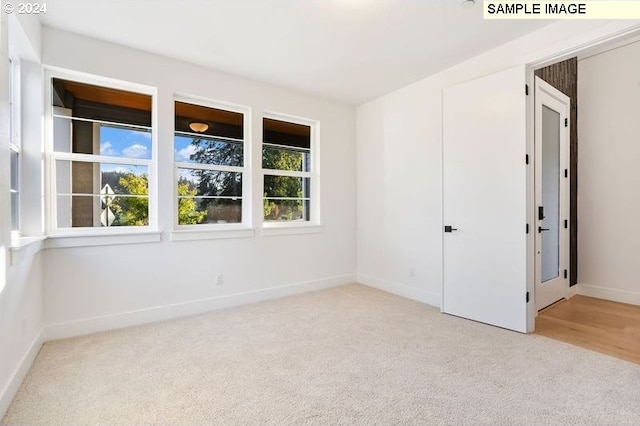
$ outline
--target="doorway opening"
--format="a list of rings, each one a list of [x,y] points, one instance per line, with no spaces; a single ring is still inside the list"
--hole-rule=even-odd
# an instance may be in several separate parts
[[[571,53],[575,55],[576,105],[580,113],[577,121],[569,120],[570,129],[580,140],[570,147],[569,177],[571,182],[569,221],[571,254],[568,274],[570,287],[565,287],[565,296],[560,299],[569,299],[545,309],[544,296],[538,287],[544,280],[543,260],[539,259],[538,249],[544,253],[544,243],[536,241],[534,255],[530,255],[530,261],[535,258],[535,277],[533,283],[536,303],[534,317],[541,308],[545,310],[535,319],[535,332],[563,341],[588,347],[597,347],[599,351],[624,358],[619,352],[631,353],[637,350],[638,335],[628,332],[640,326],[640,287],[637,280],[640,270],[637,260],[640,255],[640,226],[636,219],[640,211],[640,194],[636,190],[640,181],[640,172],[636,165],[640,157],[640,148],[633,142],[640,133],[638,93],[640,66],[640,40],[637,29],[622,36]],[[538,200],[532,184],[530,188],[531,215],[538,220]],[[530,76],[532,82],[534,69],[539,70],[533,65]],[[541,159],[536,151],[534,161]],[[534,99],[530,103],[537,106],[538,101]],[[606,330],[603,324],[615,331]]]

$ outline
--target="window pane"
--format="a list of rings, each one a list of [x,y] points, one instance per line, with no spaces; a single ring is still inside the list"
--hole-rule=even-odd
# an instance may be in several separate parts
[[[149,95],[72,81],[53,78],[52,83],[52,103],[55,115],[66,115],[93,121],[116,123],[137,126],[151,127],[152,121],[152,97]]]
[[[11,199],[11,231],[15,231],[19,230],[19,193],[13,191],[10,193]]]
[[[267,118],[263,118],[263,142],[273,144],[298,148],[307,149],[311,148],[310,144],[311,126]]]
[[[148,196],[119,195],[110,197],[98,195],[84,194],[82,195],[57,195],[57,224],[59,228],[82,227],[140,226],[148,226]]]
[[[295,177],[268,175],[264,175],[264,195],[268,198],[310,198],[310,178]]]
[[[190,194],[184,195],[202,196],[207,197],[209,196],[238,198],[242,196],[242,173],[194,169],[178,168],[178,192],[181,191],[180,187],[187,187]]]
[[[54,150],[58,152],[89,154],[130,158],[151,159],[151,129],[132,127],[125,125],[108,125],[89,121],[79,120],[58,116],[54,120]]]
[[[220,223],[238,223],[242,222],[242,198],[236,198],[196,197],[190,196],[178,196],[178,221],[179,225],[207,224]]]
[[[56,189],[58,197],[57,216],[58,227],[142,226],[148,225],[148,192],[149,188],[148,177],[148,168],[144,166],[57,160],[56,165]]]
[[[307,172],[311,171],[310,151],[306,150],[263,144],[263,162],[262,167],[266,169],[272,169],[294,171],[303,171]]]
[[[15,191],[19,191],[19,153],[15,151],[11,150],[10,155],[10,172],[11,176],[10,181],[10,189]]]
[[[108,156],[149,159],[151,158],[151,129],[143,129],[121,126],[105,125],[103,124],[99,126],[100,130],[100,144],[97,154]]]
[[[241,113],[199,105],[183,102],[175,102],[175,131],[181,133],[188,133],[205,136],[214,137],[229,138],[239,140],[244,140],[244,115]]]
[[[196,136],[185,134],[176,134],[174,140],[174,157],[176,162],[188,162],[204,164],[234,166],[243,167],[243,142],[211,137],[200,136]]]
[[[264,221],[310,221],[310,201],[306,199],[289,200],[264,198]]]
[[[151,159],[151,118],[152,98],[148,95],[59,79],[52,79],[53,99],[54,150],[58,152],[76,153],[147,159]]]
[[[306,125],[271,119],[267,118],[263,118],[263,168],[270,169],[297,171],[311,171],[310,153],[311,147],[311,127]]]
[[[283,221],[302,220],[306,221],[310,220],[310,178],[292,177],[264,175],[264,218],[268,221]]]
[[[242,221],[242,173],[193,169],[179,168],[178,173],[177,191],[178,199],[178,221],[179,225],[215,223],[238,223]]]
[[[11,214],[11,230],[15,231],[19,230],[19,213],[20,209],[19,204],[19,190],[20,192],[19,183],[19,153],[15,151],[11,150],[10,153],[10,192]]]

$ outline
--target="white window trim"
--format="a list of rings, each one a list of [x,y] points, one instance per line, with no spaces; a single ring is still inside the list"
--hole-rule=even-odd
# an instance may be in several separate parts
[[[157,235],[160,241],[160,233],[158,225],[158,140],[157,122],[158,124],[157,89],[153,87],[55,67],[44,66],[45,86],[45,178],[46,232],[49,238],[44,247],[69,247],[125,243],[125,239],[131,242],[148,242],[147,235]],[[150,96],[152,104],[151,135],[151,159],[140,159],[83,154],[54,152],[53,127],[52,82],[54,78],[138,93]],[[116,227],[104,227],[58,228],[56,221],[56,203],[55,160],[79,160],[86,158],[92,162],[105,163],[128,164],[146,165],[148,169],[149,195],[149,226]],[[82,238],[104,236],[108,238]],[[143,235],[142,241],[135,236]],[[58,243],[54,243],[57,239],[61,238]]]
[[[48,236],[43,245],[44,249],[66,248],[111,245],[147,243],[154,243],[161,242],[163,234],[159,231],[153,231],[149,230],[143,231],[138,227],[118,227],[120,232],[111,232],[107,234],[85,233],[77,233],[66,235],[62,235]]]
[[[323,232],[321,218],[320,175],[320,121],[272,111],[264,111],[262,117],[264,118],[304,125],[310,127],[310,142],[311,172],[290,171],[273,169],[266,169],[262,167],[262,153],[264,141],[260,140],[260,166],[262,182],[264,182],[264,176],[269,175],[310,178],[311,197],[310,197],[310,221],[265,221],[263,210],[264,196],[260,197],[262,202],[260,208],[262,235],[284,235],[314,233]],[[272,146],[276,144],[265,144]]]
[[[45,236],[39,236],[35,237],[22,237],[16,240],[12,240],[12,244],[10,248],[10,265],[17,265],[25,259],[33,256],[38,253],[43,249],[44,243],[47,237]]]
[[[96,235],[95,233],[83,235],[57,236],[49,236],[45,235],[32,237],[22,237],[18,240],[13,242],[10,248],[10,265],[17,265],[25,259],[31,257],[45,249],[81,247],[111,245],[149,243],[154,243],[162,241],[162,233],[158,231],[151,231],[141,232],[137,229],[130,229],[134,227],[127,227],[132,231],[108,235]]]
[[[252,237],[256,234],[252,224],[252,154],[251,133],[252,109],[247,106],[185,94],[174,94],[173,105],[175,109],[175,102],[180,102],[243,114],[243,166],[231,166],[183,162],[175,161],[175,145],[174,147],[173,170],[173,228],[171,235],[171,241],[182,241],[227,238],[239,238]],[[183,225],[178,224],[178,201],[177,192],[178,172],[180,168],[242,173],[242,223],[223,223]],[[175,123],[172,131],[175,136]],[[240,141],[240,139],[233,139],[233,141]]]

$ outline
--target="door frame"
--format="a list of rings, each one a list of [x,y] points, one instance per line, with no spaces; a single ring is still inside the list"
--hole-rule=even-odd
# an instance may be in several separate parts
[[[536,75],[535,79],[534,102],[535,106],[534,123],[534,165],[536,208],[541,205],[542,200],[538,198],[541,194],[542,188],[542,162],[537,158],[542,149],[541,145],[542,119],[541,115],[542,106],[546,104],[560,114],[560,135],[559,158],[560,166],[558,171],[560,180],[559,191],[560,204],[559,209],[559,264],[558,279],[562,279],[562,286],[560,298],[550,303],[545,302],[543,308],[563,298],[567,298],[569,293],[569,280],[568,276],[570,253],[569,233],[572,225],[569,218],[570,198],[570,129],[572,125],[570,118],[571,99],[553,86]],[[532,230],[535,236],[535,284],[533,300],[536,306],[536,311],[541,309],[538,305],[539,297],[538,290],[542,280],[542,270],[540,250],[542,249],[542,234],[537,230],[543,223],[537,216]],[[565,276],[561,278],[561,269],[568,271]],[[561,225],[563,220],[567,223],[566,228]],[[562,169],[567,170],[562,178]],[[563,118],[565,122],[564,128],[562,124]]]
[[[617,45],[621,45],[631,42],[630,40],[640,38],[640,24],[629,24],[623,21],[613,21],[602,29],[594,30],[595,34],[590,34],[581,40],[573,40],[566,44],[564,49],[559,48],[537,55],[533,54],[531,60],[526,64],[527,79],[527,92],[534,87],[535,71],[539,69],[570,58],[576,56],[585,56],[603,51]],[[535,110],[534,96],[527,96],[527,154],[530,166],[535,160],[534,114]],[[531,295],[535,294],[535,267],[536,263],[535,242],[535,233],[529,232],[527,240],[527,290]],[[535,176],[533,167],[527,167],[527,222],[531,227],[535,222]],[[533,332],[535,328],[535,320],[537,313],[535,303],[527,303],[527,332]],[[568,298],[577,293],[576,286],[569,287]]]

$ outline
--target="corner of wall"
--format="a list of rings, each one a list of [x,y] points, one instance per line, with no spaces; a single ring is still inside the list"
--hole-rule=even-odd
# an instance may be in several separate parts
[[[18,364],[13,371],[8,381],[0,393],[0,419],[3,418],[12,401],[36,358],[44,342],[43,339],[43,333],[41,330],[33,340],[28,349]]]
[[[582,283],[578,283],[575,287],[576,287],[575,293],[581,295],[601,299],[622,303],[636,305],[640,305],[640,292],[636,291],[631,291]]]

